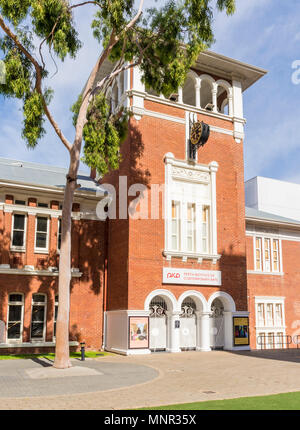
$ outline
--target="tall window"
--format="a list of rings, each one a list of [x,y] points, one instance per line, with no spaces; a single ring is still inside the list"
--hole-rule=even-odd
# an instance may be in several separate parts
[[[256,238],[255,241],[256,246],[255,251],[255,270],[259,271],[262,270],[262,242],[261,238]]]
[[[281,303],[277,303],[276,305],[275,303],[275,312],[276,324],[280,326],[282,325],[282,305]]]
[[[280,247],[279,240],[270,238],[255,237],[255,271],[262,271],[268,273],[280,272]]]
[[[48,248],[48,229],[49,221],[47,217],[37,217],[36,220],[36,231],[35,244],[35,248],[38,250],[46,251]]]
[[[59,251],[61,247],[61,225],[62,223],[60,218],[58,221],[58,226],[57,241],[57,247]]]
[[[179,216],[180,216],[179,202],[173,201],[172,202],[172,249],[175,250],[179,250],[180,248],[180,220]]]
[[[7,340],[21,341],[22,339],[23,316],[24,312],[24,298],[23,294],[14,293],[9,295],[8,302],[8,313],[7,336]]]
[[[209,209],[207,206],[203,206],[202,209],[202,251],[204,254],[209,252]]]
[[[266,272],[270,272],[271,270],[271,266],[270,245],[270,239],[264,239],[264,254],[265,256],[264,261],[265,265],[264,269]]]
[[[260,326],[264,326],[264,305],[263,303],[259,303],[257,306],[257,311],[258,325]]]
[[[267,318],[266,325],[271,326],[273,325],[273,305],[272,303],[268,303],[266,306],[266,316]]]
[[[191,252],[195,252],[195,204],[192,204],[188,203],[187,208],[187,250]]]
[[[273,271],[275,272],[279,272],[279,243],[278,239],[274,239],[273,242]]]
[[[43,294],[34,294],[32,298],[32,307],[31,330],[31,340],[45,340],[45,334],[46,312],[46,296]]]
[[[58,295],[55,295],[55,300],[54,317],[54,325],[53,336],[55,339],[56,335],[56,324],[58,312]]]
[[[12,239],[12,248],[19,249],[21,250],[25,249],[25,237],[26,219],[24,214],[13,214],[13,218]]]

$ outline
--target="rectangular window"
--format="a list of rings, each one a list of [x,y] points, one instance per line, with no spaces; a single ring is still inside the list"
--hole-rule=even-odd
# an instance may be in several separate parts
[[[55,300],[54,317],[54,325],[53,336],[55,339],[56,335],[56,324],[58,312],[58,295],[55,296]]]
[[[172,202],[172,233],[171,238],[172,236],[171,242],[173,251],[174,250],[179,250],[180,248],[180,216],[179,212],[180,212],[179,206],[179,202],[173,201]]]
[[[37,249],[46,251],[48,247],[48,218],[46,217],[37,217],[36,220],[36,229],[35,248]]]
[[[266,325],[269,326],[273,326],[273,305],[272,303],[268,303],[267,306],[266,314],[267,318]]]
[[[15,205],[20,205],[25,206],[26,204],[27,203],[23,200],[15,200]]]
[[[32,307],[31,330],[31,339],[38,340],[44,340],[45,336],[45,332],[46,310],[46,296],[42,294],[34,294],[32,298]]]
[[[48,203],[38,202],[37,205],[39,207],[48,208],[49,204],[48,206]]]
[[[275,272],[279,272],[279,241],[278,239],[274,239],[273,242],[273,271]]]
[[[203,206],[202,209],[202,252],[204,253],[208,253],[209,251],[209,209],[207,206]]]
[[[22,329],[23,319],[24,303],[24,299],[22,294],[10,294],[8,301],[8,314],[7,335],[7,339],[9,340],[22,341]]]
[[[268,273],[276,272],[280,272],[280,253],[279,240],[277,239],[255,237],[255,271],[262,271]]]
[[[269,272],[271,271],[271,260],[270,251],[271,253],[270,246],[270,239],[264,239],[264,271]]]
[[[13,214],[13,219],[12,240],[12,246],[13,248],[17,248],[24,249],[25,247],[25,223],[26,225],[25,215],[21,214]]]
[[[267,340],[267,348],[270,349],[274,349],[275,346],[274,341],[274,333],[272,332],[270,333],[268,333]]]
[[[261,238],[256,238],[255,241],[256,246],[255,249],[255,270],[260,271],[262,270],[262,242]]]
[[[278,332],[276,336],[277,349],[278,348],[280,349],[284,348],[284,343],[283,334],[282,332]]]
[[[263,326],[265,325],[264,322],[264,304],[262,303],[258,303],[257,306],[257,312],[258,322],[257,322],[259,326]]]
[[[275,303],[275,308],[276,324],[278,326],[282,326],[282,305],[281,303],[277,303],[276,305]]]
[[[62,223],[60,218],[58,221],[58,226],[57,241],[57,249],[60,250],[61,246],[61,225]]]
[[[190,202],[187,206],[187,250],[191,252],[195,252],[195,204],[190,204]]]
[[[258,333],[257,342],[257,347],[260,349],[266,349],[266,338],[265,333]]]

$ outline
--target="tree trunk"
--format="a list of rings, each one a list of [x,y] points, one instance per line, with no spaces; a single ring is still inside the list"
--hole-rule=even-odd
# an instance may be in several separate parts
[[[71,151],[70,156],[70,161],[69,172],[67,177],[62,214],[61,237],[61,244],[59,264],[59,288],[58,293],[59,297],[58,304],[58,314],[56,324],[56,343],[54,367],[61,369],[71,367],[69,345],[69,324],[70,302],[71,261],[71,234],[72,220],[71,218],[74,194],[77,186],[76,181],[79,164],[79,157],[80,151]]]

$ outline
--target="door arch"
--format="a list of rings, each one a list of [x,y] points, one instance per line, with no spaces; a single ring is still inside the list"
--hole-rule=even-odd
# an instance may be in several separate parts
[[[222,291],[218,291],[211,295],[208,301],[208,307],[211,313],[210,318],[210,335],[211,349],[232,349],[232,341],[233,337],[232,326],[232,315],[236,310],[236,306],[234,301],[232,297],[227,293]]]

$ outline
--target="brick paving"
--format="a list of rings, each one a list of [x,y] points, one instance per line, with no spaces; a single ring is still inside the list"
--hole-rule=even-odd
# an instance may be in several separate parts
[[[141,407],[230,398],[248,396],[273,394],[285,392],[300,391],[300,350],[272,351],[233,353],[220,351],[208,352],[188,352],[176,354],[154,354],[146,356],[110,356],[87,360],[83,365],[97,370],[104,375],[89,377],[76,377],[52,379],[53,385],[47,379],[46,396],[43,380],[36,381],[24,376],[26,367],[32,367],[31,360],[10,361],[8,366],[11,371],[4,373],[2,365],[6,362],[0,361],[0,409],[127,409]],[[35,388],[33,382],[39,382]],[[99,390],[93,390],[96,384]],[[25,383],[28,389],[25,394]],[[22,377],[25,382],[22,386]]]

